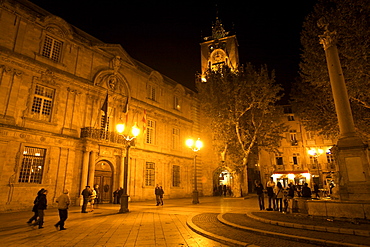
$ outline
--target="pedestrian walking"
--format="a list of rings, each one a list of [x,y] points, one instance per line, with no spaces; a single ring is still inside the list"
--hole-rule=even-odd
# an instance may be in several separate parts
[[[155,188],[156,202],[157,202],[156,206],[159,206],[161,204],[163,207],[163,197],[164,191],[161,185],[160,187],[157,183],[157,186]]]
[[[43,190],[38,197],[37,201],[38,219],[30,226],[38,226],[39,229],[45,228],[43,227],[44,221],[44,210],[46,210],[47,206],[47,200],[46,196],[48,192],[47,190]]]
[[[283,207],[282,202],[284,196],[283,193],[283,188],[281,182],[278,182],[274,189],[274,192],[276,196],[276,211],[284,212],[283,211]]]
[[[58,229],[62,230],[66,230],[66,228],[64,226],[66,221],[68,217],[68,208],[70,204],[70,199],[68,190],[64,190],[63,194],[58,197],[56,201],[58,204],[59,217],[60,219],[58,223],[54,225],[58,231]]]
[[[256,192],[258,196],[258,199],[260,210],[264,210],[265,209],[264,202],[264,188],[261,182],[259,181],[255,181],[256,188]]]
[[[269,205],[267,209],[269,211],[275,210],[276,207],[275,202],[275,195],[274,191],[275,183],[273,180],[273,176],[272,178],[271,176],[270,181],[267,182],[267,188],[266,186],[267,192],[269,203]]]
[[[31,225],[33,221],[35,221],[35,223],[38,218],[38,200],[39,195],[43,193],[45,189],[43,188],[37,192],[37,195],[34,200],[34,207],[33,205],[32,211],[34,214],[27,222],[27,224]]]
[[[91,192],[90,186],[86,186],[86,188],[82,191],[81,195],[83,196],[83,203],[81,211],[81,213],[89,213],[85,210],[87,210],[87,206],[91,195],[92,195],[92,190]]]

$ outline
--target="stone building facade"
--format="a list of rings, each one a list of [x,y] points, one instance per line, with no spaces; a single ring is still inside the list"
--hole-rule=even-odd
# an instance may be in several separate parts
[[[189,89],[134,59],[119,44],[107,44],[48,12],[25,0],[5,0],[0,3],[0,211],[27,209],[31,207],[37,191],[42,188],[49,190],[48,199],[51,207],[63,189],[68,189],[74,205],[79,205],[81,190],[87,185],[94,186],[98,183],[102,201],[107,203],[112,202],[112,193],[118,188],[123,186],[124,175],[123,170],[126,146],[121,137],[115,130],[117,123],[125,123],[127,127],[124,134],[129,135],[129,127],[136,125],[142,132],[135,140],[135,144],[131,147],[128,159],[128,192],[131,200],[153,200],[155,184],[163,185],[166,198],[190,197],[193,189],[194,168],[192,151],[185,146],[185,138],[192,136],[199,137],[199,108],[195,92]],[[198,189],[202,195],[202,179],[201,157],[196,165],[199,182]]]
[[[289,132],[284,133],[284,139],[282,140],[278,149],[279,153],[269,153],[260,149],[259,163],[261,178],[265,186],[272,176],[275,182],[279,180],[285,188],[289,182],[301,185],[308,182],[309,187],[313,188],[313,183],[316,183],[323,192],[327,194],[331,181],[336,182],[337,176],[337,169],[331,149],[335,143],[335,140],[316,135],[312,132],[305,129],[300,119],[295,115],[290,106],[284,106],[284,122],[289,128]]]

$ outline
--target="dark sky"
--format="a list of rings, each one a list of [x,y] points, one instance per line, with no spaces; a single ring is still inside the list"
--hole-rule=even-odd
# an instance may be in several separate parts
[[[200,69],[200,43],[203,37],[211,35],[211,27],[215,20],[217,13],[227,32],[235,30],[239,45],[240,63],[244,64],[250,62],[257,66],[267,64],[269,70],[275,69],[277,83],[288,85],[297,75],[300,50],[300,43],[299,39],[303,21],[306,15],[311,12],[316,0],[290,1],[230,1],[223,0],[213,1],[209,0],[191,1],[171,1],[109,0],[100,1],[84,0],[31,0],[36,4],[90,34],[107,43],[119,43],[134,58],[165,75],[188,87],[193,88],[195,75]]]

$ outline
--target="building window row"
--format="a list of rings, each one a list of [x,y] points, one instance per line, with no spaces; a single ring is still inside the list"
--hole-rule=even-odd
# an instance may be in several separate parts
[[[151,186],[151,187],[155,185],[155,163],[151,162],[146,162],[145,169],[145,186]],[[172,186],[175,187],[180,187],[181,178],[180,173],[180,166],[176,165],[173,165],[172,170]]]

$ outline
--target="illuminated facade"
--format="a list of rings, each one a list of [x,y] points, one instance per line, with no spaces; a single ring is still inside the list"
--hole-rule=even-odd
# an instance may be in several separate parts
[[[327,190],[330,182],[335,179],[337,169],[336,169],[333,155],[330,151],[336,140],[327,139],[314,135],[314,133],[305,130],[299,118],[294,115],[289,105],[284,107],[285,123],[289,128],[289,132],[285,133],[285,137],[281,142],[279,149],[279,153],[268,153],[260,149],[260,158],[259,162],[261,170],[261,178],[265,185],[271,176],[276,181],[280,181],[285,188],[288,183],[301,184],[308,183],[311,188],[314,183],[318,184],[320,189]]]
[[[131,200],[154,200],[154,189],[156,184],[162,185],[168,198],[190,197],[193,189],[193,152],[185,146],[185,139],[190,136],[199,136],[199,115],[198,102],[193,91],[185,87],[134,59],[119,44],[107,44],[27,1],[4,0],[0,5],[0,192],[0,211],[30,208],[37,191],[43,187],[49,191],[48,198],[51,206],[63,189],[68,189],[74,205],[79,205],[81,190],[87,185],[93,186],[98,185],[103,203],[112,202],[113,192],[118,188],[123,186],[124,171],[125,145],[114,127],[120,123],[125,123],[128,131],[130,126],[136,125],[141,131],[130,150],[128,172],[128,192]],[[197,166],[199,177],[203,176],[201,168]]]

